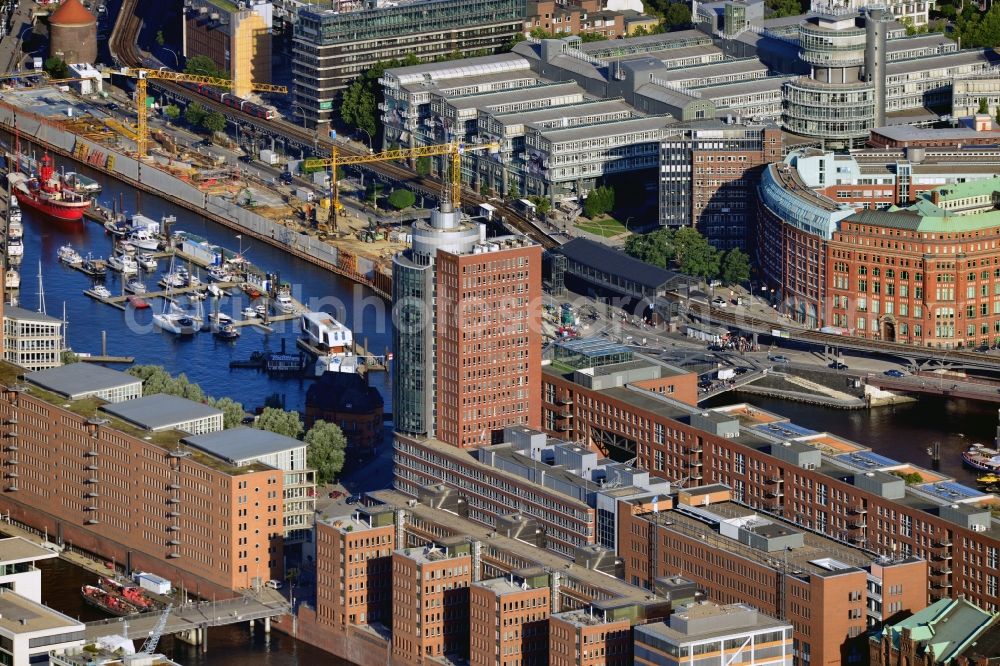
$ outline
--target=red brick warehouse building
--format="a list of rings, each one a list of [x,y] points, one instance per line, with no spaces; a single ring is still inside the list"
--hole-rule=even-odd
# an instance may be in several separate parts
[[[897,152],[880,159],[874,153],[859,154],[856,159],[830,155],[801,155],[767,168],[761,180],[757,251],[762,277],[780,311],[811,328],[830,326],[859,337],[947,348],[988,344],[1000,337],[1000,265],[996,256],[1000,230],[1000,211],[995,207],[1000,186],[1000,152],[995,151],[969,163],[963,155],[930,154],[921,150],[918,162],[894,162],[895,174],[885,168]]]

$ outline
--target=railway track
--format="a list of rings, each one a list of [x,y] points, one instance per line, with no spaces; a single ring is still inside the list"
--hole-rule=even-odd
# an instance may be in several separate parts
[[[198,95],[176,84],[158,80],[155,85],[168,90],[173,94],[191,100],[196,100],[204,106],[254,125],[266,124],[273,131],[305,146],[316,145],[317,149],[328,154],[335,147],[331,141],[305,129],[284,120],[264,120]],[[109,49],[112,56],[120,65],[138,68],[145,66],[137,45],[141,21],[135,11],[139,0],[122,0],[121,7],[109,40]],[[488,199],[468,188],[463,188],[463,205],[491,204],[512,228],[537,242],[546,250],[558,247],[559,243],[533,222],[505,203]],[[366,164],[366,169],[388,179],[406,184],[432,196],[438,196],[442,187],[441,180],[418,176],[412,171],[395,163],[383,162]],[[365,153],[348,145],[336,145],[337,152],[344,155],[360,155]]]

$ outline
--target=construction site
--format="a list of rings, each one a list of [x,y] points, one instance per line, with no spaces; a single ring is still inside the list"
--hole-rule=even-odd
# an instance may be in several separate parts
[[[18,128],[18,138],[52,149],[110,176],[135,181],[157,195],[170,197],[208,217],[218,217],[222,207],[230,213],[229,226],[242,225],[248,216],[268,223],[249,228],[263,239],[304,249],[304,258],[316,260],[351,278],[368,284],[384,295],[391,272],[391,257],[408,246],[407,224],[427,212],[417,208],[389,212],[371,201],[364,201],[364,188],[355,179],[345,180],[332,187],[330,174],[343,172],[338,167],[390,160],[406,161],[406,153],[344,156],[333,166],[334,160],[287,161],[272,151],[262,151],[272,169],[256,167],[247,153],[239,162],[229,160],[214,147],[237,153],[242,152],[230,137],[216,134],[213,144],[164,121],[146,122],[157,107],[151,99],[130,110],[107,100],[93,76],[53,81],[38,76],[31,83],[6,81],[2,95],[0,124]],[[422,148],[421,155],[458,155],[456,146]],[[138,81],[145,81],[146,71],[128,71]],[[148,78],[169,74],[184,80],[185,75],[158,71]],[[331,250],[310,253],[324,244]],[[382,205],[387,191],[378,191]]]

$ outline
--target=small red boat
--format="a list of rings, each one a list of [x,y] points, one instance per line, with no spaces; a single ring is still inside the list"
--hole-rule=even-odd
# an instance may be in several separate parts
[[[142,298],[136,295],[129,295],[126,299],[129,304],[135,309],[146,309],[150,308],[149,303]]]
[[[100,587],[106,592],[123,599],[128,603],[136,607],[142,611],[147,611],[154,610],[157,605],[155,601],[149,598],[140,586],[124,584],[116,580],[109,578],[101,578],[100,583]]]
[[[90,585],[83,585],[81,591],[85,602],[108,613],[120,617],[139,613],[139,607],[98,587]]]

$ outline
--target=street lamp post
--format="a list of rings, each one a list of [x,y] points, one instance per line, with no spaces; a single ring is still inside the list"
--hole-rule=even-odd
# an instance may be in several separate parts
[[[169,52],[174,56],[175,60],[175,69],[179,69],[179,58],[177,53],[173,50],[168,47],[162,46],[161,48]]]
[[[303,128],[307,127],[306,126],[306,115],[303,107],[296,105],[292,105],[292,109],[298,109],[303,124]]]
[[[364,129],[359,127],[358,129],[366,135],[368,140],[369,153],[374,153],[372,137],[368,131]]]

